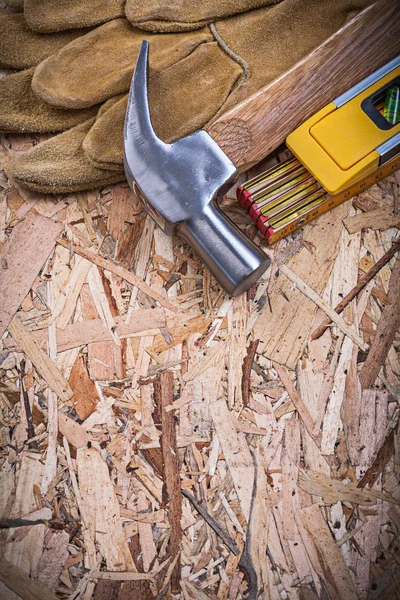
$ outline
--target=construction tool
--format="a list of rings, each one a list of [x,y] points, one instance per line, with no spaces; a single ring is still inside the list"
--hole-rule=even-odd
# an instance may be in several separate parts
[[[167,235],[179,234],[190,244],[228,294],[235,296],[249,288],[269,266],[271,260],[222,213],[215,201],[217,193],[224,194],[234,183],[237,173],[236,167],[207,133],[201,130],[170,144],[166,144],[156,136],[151,123],[147,96],[148,68],[148,43],[144,41],[139,52],[128,101],[124,134],[124,165],[128,182],[147,211]]]
[[[235,226],[218,208],[217,201],[234,182],[238,172],[257,162],[278,146],[286,137],[298,116],[299,107],[292,100],[293,94],[300,98],[303,116],[307,118],[323,107],[333,94],[343,93],[350,83],[361,79],[395,55],[400,49],[400,40],[398,34],[397,1],[383,0],[366,9],[284,75],[220,117],[206,130],[201,130],[168,145],[157,137],[151,124],[147,93],[148,43],[143,42],[137,61],[129,97],[124,130],[124,161],[127,180],[147,211],[168,235],[178,234],[186,239],[227,293],[236,296],[248,289],[268,267],[270,262],[264,253]],[[320,86],[325,74],[329,74],[329,86]],[[351,55],[345,50],[351,45]]]
[[[237,189],[237,197],[241,205],[246,209],[269,244],[274,243],[379,181],[400,168],[400,55],[333,101],[305,122],[287,137],[286,145],[295,156],[252,179]]]

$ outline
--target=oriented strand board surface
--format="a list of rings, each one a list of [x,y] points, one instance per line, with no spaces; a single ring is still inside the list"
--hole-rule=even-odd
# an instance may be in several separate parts
[[[271,253],[272,267],[249,292],[234,300],[227,298],[183,240],[166,238],[143,213],[124,185],[61,199],[22,196],[4,176],[1,206],[0,252],[13,270],[0,274],[8,283],[0,291],[0,308],[6,311],[0,351],[0,520],[0,596],[6,598],[105,600],[245,600],[327,600],[396,600],[399,580],[398,547],[400,542],[399,431],[400,365],[398,319],[399,277],[398,228],[366,228],[374,211],[394,209],[399,189],[394,176],[268,250],[230,192],[224,206],[244,231]],[[36,140],[8,136],[11,152]],[[351,234],[347,226],[352,219],[364,224]]]

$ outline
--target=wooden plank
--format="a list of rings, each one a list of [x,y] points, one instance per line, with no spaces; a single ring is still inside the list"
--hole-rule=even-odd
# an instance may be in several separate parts
[[[313,361],[309,358],[305,358],[299,365],[297,372],[299,390],[304,403],[314,421],[317,416],[320,408],[318,391],[321,391],[323,387],[323,374],[318,372],[314,374],[313,367]],[[304,427],[302,433],[302,441],[304,456],[304,460],[306,467],[316,471],[328,474],[330,473],[330,469],[325,459],[322,455],[319,447],[316,443],[314,437],[313,439]],[[320,432],[315,426],[313,432],[316,438]]]
[[[90,379],[84,357],[81,353],[77,359],[72,369],[69,380],[69,384],[74,393],[74,408],[79,418],[83,421],[89,417],[96,409],[96,407],[100,399],[94,382]]]
[[[368,506],[373,506],[377,504],[378,499],[383,499],[394,504],[400,504],[394,497],[376,490],[360,489],[356,483],[352,482],[345,484],[339,480],[333,479],[328,475],[308,470],[309,471],[299,472],[299,477],[298,481],[299,487],[310,494],[321,497],[326,504],[334,504],[340,501],[353,503]]]
[[[75,448],[78,449],[86,446],[92,442],[92,438],[83,427],[83,426],[78,423],[68,416],[60,411],[58,413],[58,424],[60,433],[67,438],[68,442]]]
[[[164,371],[156,381],[155,386],[155,399],[158,405],[161,416],[162,433],[161,440],[161,444],[163,460],[163,474],[165,489],[168,499],[168,510],[171,533],[168,550],[172,560],[175,560],[176,556],[180,554],[180,546],[182,542],[182,533],[180,525],[182,516],[182,497],[178,457],[175,420],[172,412],[166,412],[165,409],[172,404],[174,391],[174,380],[172,371]],[[179,593],[180,589],[181,569],[181,563],[179,557],[175,564],[171,579],[171,588],[173,593]]]
[[[379,272],[393,257],[398,251],[400,247],[400,241],[396,241],[392,246],[375,264],[370,267],[368,271],[363,275],[352,289],[336,306],[334,310],[338,314],[344,310],[344,309],[360,292]],[[313,332],[311,336],[312,341],[318,339],[325,331],[331,321],[327,316]]]
[[[311,416],[300,395],[293,384],[286,369],[277,363],[273,361],[273,366],[286,389],[299,415],[302,420],[305,427],[310,436],[313,436],[314,426],[314,421]]]
[[[238,433],[233,420],[234,418],[228,408],[224,398],[210,402],[210,410],[219,441],[221,446],[240,501],[242,511],[247,521],[249,519],[254,476],[254,465],[244,433]]]
[[[42,525],[37,525],[28,530],[22,539],[15,535],[18,530],[13,528],[7,530],[7,540],[3,554],[3,558],[8,561],[28,575],[35,574],[42,552],[46,526]],[[15,492],[15,500],[13,503],[10,516],[16,518],[30,515],[35,512],[37,507],[35,502],[34,485],[40,486],[44,470],[44,466],[34,454],[24,456],[22,460]],[[50,509],[46,508],[40,511],[41,515],[36,512],[38,518],[51,519],[51,513]],[[10,600],[17,600],[17,596],[10,592],[7,597]],[[0,596],[4,595],[4,590],[0,589]]]
[[[124,378],[125,374],[124,366],[122,360],[121,343],[115,331],[111,329],[116,326],[108,305],[108,318],[106,319],[102,306],[108,304],[108,299],[103,297],[101,304],[92,297],[96,292],[90,285],[83,288],[81,297],[82,303],[82,308],[85,320],[96,320],[99,316],[105,330],[106,329],[112,340],[89,343],[87,348],[88,352],[88,366],[90,377],[94,380],[98,380],[103,381]],[[92,267],[97,270],[96,266]]]
[[[45,544],[45,548],[39,562],[37,570],[38,574],[38,581],[44,585],[50,590],[54,590],[58,581],[59,577],[69,555],[68,551],[69,535],[66,531],[61,531],[57,532],[54,532],[49,541]]]
[[[350,234],[355,233],[368,228],[375,230],[385,230],[394,227],[400,227],[400,214],[395,214],[392,206],[385,206],[364,213],[348,217],[343,221],[346,228]]]
[[[62,224],[54,222],[31,211],[24,220],[15,226],[8,240],[0,250],[0,289],[2,293],[2,300],[0,304],[0,338],[2,337],[10,322],[13,318],[21,303],[31,288],[40,270],[54,248],[56,239],[62,229]]]
[[[233,406],[237,409],[242,406],[242,375],[241,371],[238,367],[242,362],[246,354],[247,307],[247,300],[245,294],[241,294],[238,298],[233,299],[232,307],[228,312],[228,330],[230,334],[230,343],[228,359],[228,405],[232,410]]]
[[[400,50],[400,39],[398,33],[398,0],[387,0],[380,2],[376,2],[357,15],[323,43],[285,73],[249,98],[221,116],[207,128],[209,133],[240,170],[245,170],[249,165],[257,163],[282,143],[289,133],[319,110],[359,81],[396,56]]]
[[[77,255],[75,264],[70,274],[67,284],[58,297],[53,310],[52,311],[52,322],[56,322],[58,328],[62,330],[66,328],[72,317],[75,310],[76,304],[82,288],[89,272],[93,265],[88,261]]]
[[[100,319],[93,319],[76,322],[68,325],[64,330],[56,329],[57,348],[58,352],[63,352],[70,349],[80,347],[95,342],[101,342],[113,340],[111,334]],[[130,320],[129,325],[125,321],[125,317],[118,315],[115,319],[117,336],[121,339],[137,336],[144,332],[156,333],[166,325],[165,313],[164,308],[156,308],[135,311]],[[39,330],[31,332],[37,342],[41,348],[45,348],[47,341],[47,332],[43,330]],[[4,347],[10,350],[18,349],[14,341],[8,338],[4,342]]]
[[[368,348],[358,334],[354,330],[354,328],[349,325],[325,302],[322,299],[319,295],[314,292],[314,290],[303,281],[292,271],[284,265],[281,265],[280,270],[289,280],[293,282],[296,286],[305,296],[311,300],[329,316],[332,322],[336,324],[340,330],[353,340],[362,350],[366,351]]]

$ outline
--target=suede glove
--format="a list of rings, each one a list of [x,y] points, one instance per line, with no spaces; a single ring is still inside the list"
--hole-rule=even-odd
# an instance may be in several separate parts
[[[80,44],[70,44],[41,64],[35,71],[35,76],[44,74],[55,87],[45,99],[64,106],[88,106],[112,96],[107,105],[112,117],[103,122],[106,112],[102,109],[97,117],[99,125],[88,139],[86,154],[82,143],[94,123],[89,121],[82,125],[49,140],[12,162],[9,172],[17,182],[37,191],[65,192],[91,188],[124,179],[123,168],[120,158],[122,140],[120,127],[114,132],[114,123],[123,123],[126,104],[126,95],[114,107],[110,107],[119,91],[128,91],[135,62],[144,35],[124,19],[103,25],[82,38]],[[169,137],[183,135],[207,122],[226,99],[230,89],[242,74],[242,68],[221,49],[208,28],[192,32],[176,34],[150,35],[153,52],[152,56],[150,93],[152,105],[159,116],[156,120],[160,125],[160,133]],[[219,66],[218,79],[209,76],[214,64]],[[24,117],[25,111],[18,115],[19,104],[14,103],[14,119]],[[53,109],[60,112],[79,113],[86,109]],[[102,151],[96,147],[99,131]],[[163,119],[163,105],[168,112],[169,118]],[[33,89],[43,97],[40,89],[34,84]],[[94,150],[91,154],[91,139],[94,139]],[[158,103],[161,98],[165,99],[165,105]],[[44,101],[35,94],[38,103]],[[108,61],[98,60],[107,55]],[[102,143],[110,135],[109,143]],[[197,93],[202,85],[202,94]],[[182,104],[182,93],[186,100]]]
[[[137,53],[142,37],[150,40],[150,102],[155,129],[165,140],[170,141],[209,123],[221,113],[267,84],[289,68],[343,25],[347,19],[368,4],[370,0],[306,0],[285,0],[278,4],[219,21],[209,29],[205,28],[189,34],[141,34],[124,20],[118,20],[107,24],[77,39],[37,67],[33,80],[33,90],[45,101],[60,107],[86,107],[128,90]],[[82,147],[73,154],[80,167],[80,175],[74,179],[74,169],[70,168],[71,175],[62,180],[62,165],[69,132],[47,141],[46,174],[40,161],[40,146],[35,148],[36,154],[23,155],[14,162],[14,175],[22,185],[46,192],[52,184],[54,191],[88,189],[98,180],[92,174],[91,169],[114,171],[114,176],[122,175],[122,137],[125,99],[121,100],[100,116],[96,122],[83,133],[83,128],[79,130]],[[56,189],[52,180],[51,163],[58,174]],[[89,176],[83,176],[86,168]],[[161,40],[167,40],[165,47]]]
[[[149,80],[149,102],[153,127],[160,138],[169,143],[202,127],[205,123],[209,122],[227,98],[231,89],[240,78],[242,74],[240,67],[226,55],[216,42],[209,42],[199,45],[193,53],[163,71],[154,73]],[[123,130],[128,94],[99,118],[86,137],[83,143],[83,148],[88,158],[96,165],[101,168],[123,169]]]
[[[278,4],[219,21],[213,27],[214,34],[230,63],[216,54],[211,58],[211,42],[202,46],[209,53],[210,61],[200,61],[200,51],[195,53],[149,80],[149,97],[152,121],[157,134],[166,142],[171,142],[204,126],[281,75],[336,31],[358,12],[370,4],[372,0],[306,0],[285,0]],[[123,131],[126,103],[126,99],[119,102],[97,122],[85,138],[84,147],[86,153],[94,163],[105,168],[113,168],[117,165],[123,166]],[[233,62],[241,66],[241,77],[224,77]],[[198,95],[193,93],[194,88],[202,91]]]
[[[58,33],[46,34],[36,33],[29,28],[26,22],[24,15],[19,13],[2,16],[0,19],[0,67],[15,69],[24,69],[29,68],[38,64],[50,55],[56,52],[76,38],[87,33],[88,29],[74,29]]]
[[[95,26],[120,17],[124,16],[124,10],[125,0],[25,0],[24,5],[24,13],[28,25],[33,31],[42,32],[56,32],[74,28],[89,27]]]

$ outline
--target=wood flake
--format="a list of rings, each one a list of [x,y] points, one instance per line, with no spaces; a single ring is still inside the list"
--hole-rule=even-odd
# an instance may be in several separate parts
[[[62,224],[56,223],[52,221],[34,213],[30,213],[23,221],[15,226],[9,239],[0,250],[0,289],[2,293],[2,300],[0,304],[0,338],[1,338],[24,298],[29,291],[36,277],[55,245],[55,241],[62,229]]]

